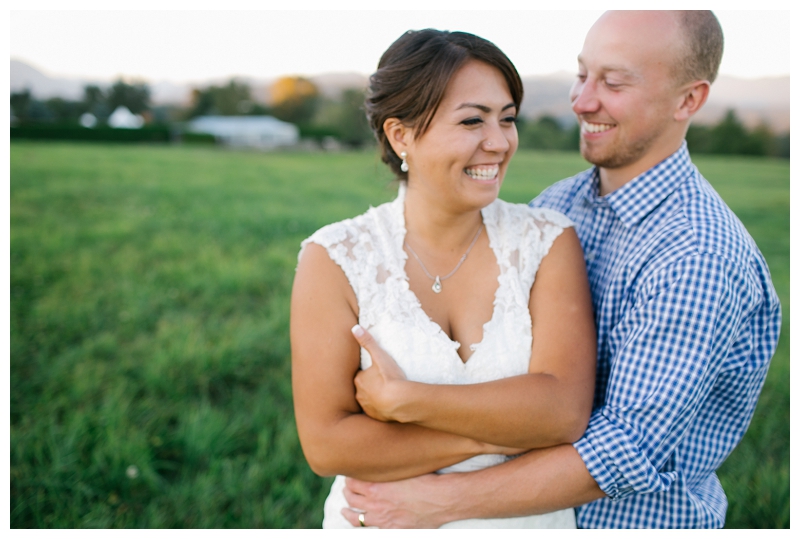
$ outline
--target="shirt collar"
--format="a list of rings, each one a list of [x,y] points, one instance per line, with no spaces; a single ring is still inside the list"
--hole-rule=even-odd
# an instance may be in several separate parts
[[[695,173],[685,140],[677,151],[647,171],[629,181],[622,187],[603,197],[599,197],[599,172],[597,167],[590,168],[584,195],[587,199],[594,204],[606,204],[611,207],[626,227],[631,227],[641,222],[645,217],[671,194],[683,181]]]

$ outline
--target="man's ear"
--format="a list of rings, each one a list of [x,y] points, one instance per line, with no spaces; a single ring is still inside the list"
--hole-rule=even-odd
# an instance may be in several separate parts
[[[710,89],[710,83],[704,80],[702,81],[695,81],[687,85],[681,93],[681,100],[678,107],[675,112],[674,117],[675,121],[684,121],[690,119],[693,115],[699,111],[706,101],[708,97]]]
[[[399,156],[401,152],[406,151],[413,139],[413,134],[412,129],[397,118],[388,118],[383,125],[383,129],[388,141],[397,155]]]

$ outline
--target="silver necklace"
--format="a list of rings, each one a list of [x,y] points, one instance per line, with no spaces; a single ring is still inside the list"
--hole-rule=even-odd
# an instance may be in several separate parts
[[[443,277],[433,275],[429,272],[420,258],[405,240],[403,245],[408,249],[418,262],[423,270],[427,277],[434,280],[432,287],[433,292],[439,294],[442,290],[442,283],[440,282],[449,278],[459,269],[466,259],[471,250],[477,241],[483,228],[483,224],[482,223],[468,248],[459,261],[453,270]]]

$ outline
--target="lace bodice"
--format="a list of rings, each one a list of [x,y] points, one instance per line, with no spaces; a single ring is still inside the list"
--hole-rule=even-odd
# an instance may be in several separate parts
[[[538,268],[556,237],[572,223],[566,216],[555,211],[497,200],[482,210],[483,222],[500,269],[492,317],[484,326],[482,342],[472,345],[473,353],[465,363],[457,353],[460,344],[453,341],[425,312],[416,296],[410,289],[405,269],[407,255],[403,247],[406,232],[404,214],[404,190],[402,186],[395,201],[368,210],[364,215],[325,226],[303,242],[302,247],[313,242],[325,247],[331,259],[341,267],[355,293],[359,309],[359,322],[396,361],[410,380],[434,384],[463,384],[484,382],[527,373],[529,365],[532,341],[530,312],[528,306],[530,291]],[[501,463],[507,458],[500,455],[481,455],[444,469],[439,472],[470,471]],[[326,525],[337,518],[344,499],[340,492],[342,484],[338,477],[326,505]],[[362,348],[361,367],[366,370],[371,364],[370,355]],[[339,501],[331,509],[332,497]]]

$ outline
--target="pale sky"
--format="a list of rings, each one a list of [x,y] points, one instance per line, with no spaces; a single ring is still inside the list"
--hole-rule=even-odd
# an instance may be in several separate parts
[[[574,72],[585,33],[603,11],[317,11],[47,11],[10,11],[10,58],[27,62],[51,76],[109,80],[121,75],[153,81],[189,82],[234,76],[271,78],[287,74],[312,75],[329,72],[373,73],[382,52],[404,31],[429,27],[471,32],[494,42],[512,59],[521,75],[547,74],[559,71]],[[748,78],[783,75],[790,73],[790,11],[715,11],[723,27],[726,43],[720,73]]]

